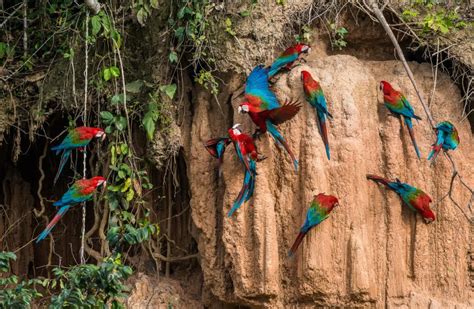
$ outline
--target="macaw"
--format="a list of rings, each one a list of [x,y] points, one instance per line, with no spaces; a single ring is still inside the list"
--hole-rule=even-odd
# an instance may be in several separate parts
[[[83,151],[93,138],[102,138],[102,142],[105,139],[106,135],[103,129],[99,128],[82,126],[70,130],[68,134],[59,145],[55,146],[51,148],[55,153],[57,155],[62,152],[58,171],[54,179],[53,184],[57,184],[56,183],[70,155],[72,150],[78,148]]]
[[[70,188],[61,198],[61,199],[53,203],[53,206],[60,207],[59,210],[55,216],[50,222],[45,229],[37,238],[36,243],[37,243],[44,239],[51,231],[57,223],[64,215],[68,211],[70,207],[83,202],[87,201],[91,199],[96,188],[101,185],[106,185],[106,181],[104,177],[100,176],[97,176],[90,179],[85,179],[77,180]]]
[[[255,67],[248,77],[246,82],[245,93],[245,101],[241,103],[238,109],[238,113],[248,113],[252,120],[258,127],[254,135],[254,137],[264,133],[268,130],[270,134],[279,146],[283,146],[291,158],[294,164],[295,170],[298,170],[298,162],[281,133],[277,130],[276,125],[280,124],[292,118],[297,114],[301,107],[297,102],[287,102],[281,107],[276,96],[269,88],[268,75],[268,70],[259,65]]]
[[[459,135],[457,130],[452,123],[448,122],[449,121],[445,121],[440,123],[436,126],[437,136],[437,141],[433,146],[428,158],[429,161],[432,157],[434,162],[439,152],[442,148],[446,150],[452,150],[456,149],[460,142]]]
[[[318,119],[318,123],[322,138],[325,146],[327,157],[330,161],[330,152],[328,140],[328,136],[326,122],[326,116],[332,119],[332,115],[328,112],[327,103],[323,92],[320,85],[317,81],[313,79],[310,73],[306,71],[302,71],[301,76],[304,90],[307,101],[316,109],[316,114]]]
[[[403,94],[393,88],[389,83],[385,81],[380,81],[380,88],[383,93],[384,97],[384,102],[385,106],[389,109],[389,111],[398,116],[402,116],[406,124],[413,144],[418,158],[420,158],[420,154],[415,138],[413,130],[412,118],[419,120],[422,118],[414,114],[414,110],[408,101]]]
[[[335,207],[339,205],[338,199],[331,195],[326,195],[323,193],[314,196],[309,208],[307,211],[305,222],[301,228],[299,233],[291,248],[288,253],[288,256],[291,257],[295,254],[305,235],[314,227],[322,222],[329,217],[329,215]]]
[[[219,178],[222,174],[222,169],[223,159],[226,147],[231,141],[232,140],[228,137],[221,137],[217,138],[211,139],[205,142],[204,145],[208,152],[213,156],[218,159],[218,172]]]
[[[253,139],[248,135],[241,132],[238,128],[241,124],[236,124],[228,130],[229,136],[233,143],[238,157],[245,167],[245,172],[243,185],[231,209],[228,213],[229,218],[235,211],[241,207],[242,203],[249,200],[253,193],[255,186],[256,174],[256,162],[266,159],[265,157],[258,153]]]
[[[291,70],[293,64],[298,58],[302,53],[308,53],[312,50],[309,45],[299,43],[286,49],[272,64],[269,69],[268,78],[270,78],[277,74],[282,68],[289,70]]]
[[[413,211],[419,213],[424,219],[425,223],[429,223],[435,221],[435,213],[431,210],[429,205],[432,201],[429,195],[428,195],[421,190],[402,182],[397,178],[396,181],[391,181],[385,178],[374,175],[367,174],[367,179],[373,180],[374,182],[383,184],[388,188],[392,190],[399,195],[405,205],[409,207]]]

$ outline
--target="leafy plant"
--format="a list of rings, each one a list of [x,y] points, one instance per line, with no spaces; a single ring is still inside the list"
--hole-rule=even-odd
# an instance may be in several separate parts
[[[119,253],[115,255],[107,258],[98,265],[89,264],[77,265],[65,271],[59,268],[52,269],[56,278],[51,286],[53,288],[59,285],[60,289],[60,293],[52,297],[50,308],[52,309],[68,307],[77,308],[117,308],[125,308],[121,300],[127,295],[128,289],[124,282],[133,272],[131,268],[123,264]]]
[[[195,81],[211,92],[211,93],[215,95],[218,94],[218,87],[219,85],[215,78],[210,71],[205,70],[201,70],[198,75],[199,76],[195,77]]]
[[[341,50],[347,46],[347,41],[345,41],[345,37],[348,33],[347,29],[343,27],[337,27],[336,24],[331,24],[330,27],[332,29],[334,33],[334,37],[332,41],[332,44],[333,48],[337,48],[337,49]]]
[[[40,284],[44,286],[48,283],[48,279],[42,280],[38,279],[22,280],[13,275],[0,278],[0,308],[29,308],[33,300],[43,296],[37,291],[35,287],[36,284]],[[6,273],[10,271],[10,260],[16,260],[16,255],[11,252],[0,252],[0,273]]]

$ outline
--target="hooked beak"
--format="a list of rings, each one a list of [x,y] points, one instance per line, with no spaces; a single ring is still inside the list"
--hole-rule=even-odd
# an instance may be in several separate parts
[[[240,105],[238,108],[238,113],[241,114],[243,109],[242,108]]]
[[[428,224],[433,222],[434,220],[431,218],[424,218],[425,223]]]
[[[102,143],[104,141],[106,137],[106,134],[105,131],[101,138]],[[105,182],[104,183],[105,185]]]
[[[238,123],[235,124],[234,125],[233,124],[232,129],[236,129],[240,126],[242,125]]]

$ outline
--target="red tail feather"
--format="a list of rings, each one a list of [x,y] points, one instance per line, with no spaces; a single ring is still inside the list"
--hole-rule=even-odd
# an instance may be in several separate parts
[[[296,251],[304,238],[304,237],[306,234],[307,233],[300,232],[297,237],[291,248],[288,253],[288,256],[291,257],[296,253]]]
[[[385,178],[378,176],[370,174],[367,174],[366,177],[367,179],[372,180],[378,183],[384,184],[384,185],[388,186],[388,183],[391,182],[391,181]]]

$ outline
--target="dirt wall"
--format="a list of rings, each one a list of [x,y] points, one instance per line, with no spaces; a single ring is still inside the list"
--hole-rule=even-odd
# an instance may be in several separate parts
[[[239,76],[228,77],[226,88],[219,98],[223,109],[203,91],[197,91],[193,104],[192,125],[185,150],[192,197],[191,202],[193,221],[197,228],[197,236],[205,288],[223,302],[256,306],[287,307],[292,305],[311,307],[315,305],[381,307],[422,307],[435,306],[465,308],[474,305],[469,265],[472,235],[468,221],[452,202],[446,199],[435,207],[437,221],[427,225],[400,203],[397,196],[366,180],[365,175],[371,173],[395,177],[421,188],[437,201],[448,191],[451,177],[450,163],[441,155],[433,167],[426,160],[434,135],[401,63],[397,61],[368,61],[345,55],[328,56],[316,51],[309,55],[307,63],[280,77],[274,86],[280,101],[295,97],[305,105],[295,119],[279,127],[300,161],[300,171],[295,173],[286,153],[278,150],[269,136],[265,136],[256,145],[269,158],[257,165],[258,175],[254,197],[231,218],[224,217],[241,187],[243,172],[231,146],[226,154],[222,179],[217,178],[216,161],[205,152],[201,142],[225,133],[232,123],[241,123],[249,133],[254,128],[248,116],[236,114],[236,108],[242,98],[235,98],[232,93],[243,83]],[[461,146],[452,154],[466,182],[472,184],[474,180],[473,162],[474,148],[471,129],[467,121],[460,121],[460,92],[448,77],[440,73],[434,97],[430,95],[433,87],[432,70],[428,64],[409,63],[425,98],[431,99],[431,109],[436,121],[449,120],[455,124],[460,134]],[[390,116],[377,89],[381,79],[389,81],[397,88],[402,90],[423,120],[415,124],[415,133],[423,158],[417,159],[406,130],[398,119]],[[334,120],[328,124],[332,158],[328,161],[317,129],[314,110],[304,100],[300,77],[303,69],[311,72],[322,84]],[[292,261],[285,256],[302,223],[311,197],[320,191],[338,196],[341,204],[330,218],[311,232]],[[455,200],[467,211],[469,193],[456,181],[453,191]]]

